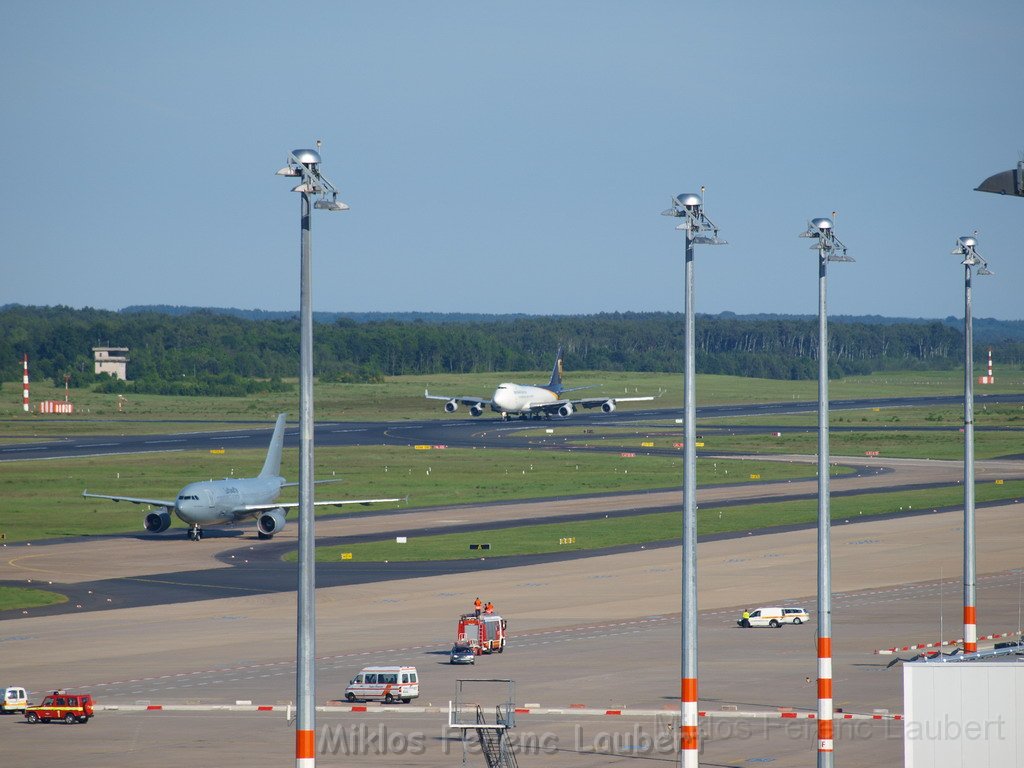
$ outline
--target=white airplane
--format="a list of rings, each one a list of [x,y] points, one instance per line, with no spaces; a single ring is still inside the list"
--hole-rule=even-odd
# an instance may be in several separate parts
[[[501,414],[502,420],[509,420],[514,414],[522,418],[549,418],[553,415],[568,417],[580,408],[599,408],[606,413],[614,411],[618,402],[655,400],[655,396],[631,397],[599,397],[576,399],[560,399],[561,394],[586,388],[582,387],[567,389],[562,387],[563,349],[559,348],[550,381],[546,386],[499,383],[490,400],[477,397],[459,397],[430,395],[429,390],[425,390],[425,398],[445,401],[444,410],[449,413],[455,412],[460,404],[468,406],[470,414],[475,417],[480,416],[487,409]]]
[[[258,538],[269,539],[282,530],[286,521],[286,510],[298,507],[298,503],[281,503],[276,501],[282,488],[299,484],[286,482],[280,475],[280,469],[286,413],[278,416],[263,467],[258,476],[253,478],[231,478],[196,482],[185,486],[174,500],[92,494],[84,491],[82,497],[108,499],[116,502],[125,501],[137,504],[147,504],[158,508],[144,516],[144,529],[156,534],[166,531],[171,525],[171,509],[183,521],[189,525],[188,538],[198,542],[202,537],[202,526],[233,523],[251,517],[256,519]],[[314,501],[314,506],[337,506],[405,501],[401,498],[382,498],[378,499]]]

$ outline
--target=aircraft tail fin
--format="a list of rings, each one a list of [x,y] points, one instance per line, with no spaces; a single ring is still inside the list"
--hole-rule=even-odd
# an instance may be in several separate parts
[[[268,450],[267,456],[259,477],[272,477],[279,476],[280,472],[286,414],[282,412],[277,418],[275,426]]]
[[[563,365],[563,349],[560,345],[557,352],[556,359],[549,383],[547,388],[557,394],[563,391],[562,381]]]

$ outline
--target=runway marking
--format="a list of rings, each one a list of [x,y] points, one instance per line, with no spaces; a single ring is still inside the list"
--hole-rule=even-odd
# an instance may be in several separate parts
[[[185,442],[185,439],[156,440],[146,441],[144,444],[159,444],[176,443]]]
[[[174,586],[178,586],[197,587],[213,589],[221,589],[251,592],[263,594],[266,590],[252,588],[229,586],[165,580],[152,579],[140,577],[124,577],[124,581],[135,581],[149,583],[166,584]]]
[[[12,567],[34,572],[44,573],[48,573],[52,571],[52,569],[46,569],[34,568],[22,565],[20,565],[18,561],[32,558],[44,557],[52,553],[44,553],[25,555],[8,560],[8,565]]]
[[[186,450],[181,448],[170,448],[166,449],[142,450],[117,451],[100,453],[78,454],[68,454],[53,456],[30,457],[20,458],[10,458],[0,459],[0,463],[11,463],[21,461],[49,461],[88,458],[107,457],[124,455],[131,456],[141,455],[152,453],[180,452]]]

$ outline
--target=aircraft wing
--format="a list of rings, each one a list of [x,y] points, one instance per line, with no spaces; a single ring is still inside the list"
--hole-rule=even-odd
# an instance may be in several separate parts
[[[430,395],[429,390],[425,390],[425,398],[429,399],[449,401],[453,401],[463,405],[471,406],[476,405],[482,406],[489,409],[493,401],[483,398],[468,396],[446,396]]]
[[[341,500],[313,501],[314,506],[340,506],[357,504],[364,505],[376,503],[399,502],[408,501],[408,497],[401,498],[388,498]],[[234,510],[235,514],[253,514],[278,508],[289,509],[299,508],[299,502],[291,502],[285,503],[277,502],[261,504],[240,506]]]
[[[120,496],[93,494],[83,491],[82,497],[93,498],[98,498],[111,500],[116,502],[125,501],[136,504],[147,504],[155,506],[162,506],[171,509],[175,508],[175,501],[171,501],[158,499],[143,498]]]
[[[639,396],[637,397],[615,397],[593,398],[586,398],[572,401],[574,406],[589,408],[601,407],[608,403],[615,404],[619,402],[630,401],[650,401],[657,398],[654,396]]]

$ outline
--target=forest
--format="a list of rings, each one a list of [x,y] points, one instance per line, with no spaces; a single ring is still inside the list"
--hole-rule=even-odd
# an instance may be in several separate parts
[[[69,374],[71,386],[99,386],[107,390],[183,394],[237,394],[281,387],[281,378],[297,377],[299,336],[298,316],[257,319],[207,309],[174,313],[136,308],[126,311],[9,305],[0,308],[0,375],[4,381],[20,380],[22,355],[29,355],[33,374],[61,385]],[[319,379],[335,381],[374,381],[390,375],[532,370],[547,370],[559,345],[565,348],[565,367],[572,370],[682,371],[683,362],[683,314],[626,312],[575,316],[470,316],[455,321],[449,315],[361,320],[339,315],[314,325],[314,369]],[[818,333],[816,318],[745,317],[724,313],[720,315],[698,315],[695,329],[697,372],[795,380],[817,377]],[[830,322],[829,367],[832,378],[889,369],[951,369],[962,364],[963,334],[946,322],[871,320]],[[128,384],[93,375],[93,346],[129,347]],[[997,343],[1000,364],[1020,364],[1024,359],[1024,341],[1005,339]],[[988,347],[975,339],[976,362],[983,361]]]

